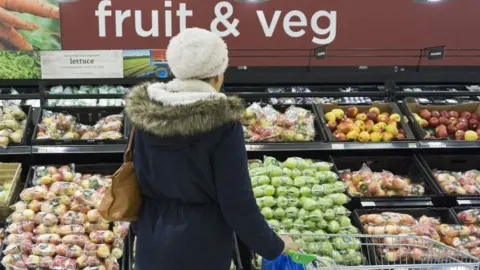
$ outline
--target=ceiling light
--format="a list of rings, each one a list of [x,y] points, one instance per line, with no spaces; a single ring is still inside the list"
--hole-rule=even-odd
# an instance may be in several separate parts
[[[414,0],[414,3],[430,4],[445,2],[452,1],[450,0]]]

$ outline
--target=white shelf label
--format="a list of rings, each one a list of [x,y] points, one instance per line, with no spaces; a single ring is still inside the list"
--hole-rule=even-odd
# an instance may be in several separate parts
[[[41,75],[42,79],[56,79],[99,78],[103,79],[110,78],[123,78],[123,56],[121,50],[88,50],[82,51],[74,50],[68,51],[40,51],[41,63]]]
[[[429,147],[436,148],[445,148],[446,146],[446,144],[442,142],[428,142]]]
[[[458,204],[461,205],[470,205],[473,203],[469,200],[457,200]]]
[[[415,143],[409,143],[408,146],[408,148],[417,148],[417,144]]]
[[[336,149],[336,150],[340,149],[344,149],[345,148],[343,143],[333,143],[332,145],[332,149]]]
[[[361,204],[363,207],[374,207],[376,206],[375,202],[371,201],[362,201]]]

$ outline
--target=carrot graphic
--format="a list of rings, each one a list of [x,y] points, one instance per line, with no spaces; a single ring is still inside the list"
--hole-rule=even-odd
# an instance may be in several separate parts
[[[37,24],[29,22],[9,12],[3,8],[0,7],[0,22],[5,23],[3,24],[9,25],[17,29],[28,30],[35,30],[39,28]]]
[[[55,6],[45,2],[41,0],[0,0],[0,7],[9,10],[23,13],[27,13],[42,17],[48,18],[59,19],[59,8]]]
[[[33,50],[33,48],[31,44],[29,44],[27,40],[16,30],[11,26],[0,23],[0,37],[5,40],[6,40],[13,46],[20,50]]]

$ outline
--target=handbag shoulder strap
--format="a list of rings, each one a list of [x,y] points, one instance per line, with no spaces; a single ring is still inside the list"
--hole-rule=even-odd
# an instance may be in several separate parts
[[[127,148],[124,155],[124,162],[132,162],[133,160],[133,152],[134,136],[135,130],[133,127],[130,132],[129,142],[128,143]]]

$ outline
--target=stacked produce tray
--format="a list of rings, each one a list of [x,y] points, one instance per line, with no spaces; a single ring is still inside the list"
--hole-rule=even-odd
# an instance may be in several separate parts
[[[419,159],[416,155],[378,156],[335,156],[331,158],[335,169],[342,180],[348,183],[347,193],[352,199],[352,205],[355,209],[363,207],[392,207],[407,206],[418,207],[433,206],[433,201],[439,193],[438,187],[431,181]]]

